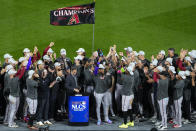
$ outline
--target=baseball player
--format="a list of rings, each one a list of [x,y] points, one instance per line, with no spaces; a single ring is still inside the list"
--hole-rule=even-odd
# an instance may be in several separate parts
[[[123,87],[123,84],[121,78],[121,74],[124,73],[124,68],[123,68],[125,60],[123,59],[121,59],[120,65],[117,69],[117,77],[116,81],[115,96],[115,100],[117,107],[117,113],[120,113],[117,115],[121,115],[122,104],[121,106],[122,103],[121,102],[121,91]]]
[[[167,117],[166,108],[168,104],[168,93],[169,79],[167,77],[167,73],[162,66],[158,66],[155,70],[155,72],[159,73],[157,75],[158,81],[157,94],[157,98],[158,102],[161,115],[162,121],[160,126],[159,124],[158,128],[161,130],[167,129]]]
[[[34,126],[33,125],[33,119],[35,118],[35,114],[37,109],[37,92],[38,82],[33,79],[40,77],[39,76],[39,75],[35,73],[35,71],[34,70],[30,70],[28,73],[28,79],[26,80],[27,88],[27,96],[26,100],[29,107],[29,114],[30,112],[28,123],[28,128],[33,129],[38,129]]]
[[[15,77],[15,75],[17,72],[13,69],[11,69],[8,73],[10,77],[10,80],[8,81],[9,89],[10,89],[10,93],[8,98],[9,102],[8,117],[8,127],[15,128],[19,126],[14,122],[14,118],[16,113],[17,112],[20,100],[19,97],[20,92],[19,83],[19,78],[17,77]]]
[[[185,73],[184,71],[180,71],[176,77],[177,79],[176,83],[174,87],[174,96],[173,94],[174,98],[175,112],[176,113],[175,116],[174,124],[173,127],[176,128],[182,127],[182,119],[181,121],[182,113],[181,108],[183,97],[183,89],[185,85],[185,81],[184,81],[186,78]]]
[[[102,101],[104,101],[103,107],[104,111],[104,118],[106,123],[110,124],[113,122],[109,119],[108,115],[109,103],[108,99],[108,95],[107,91],[109,87],[108,86],[111,81],[109,77],[111,76],[105,74],[105,69],[104,71],[105,67],[101,64],[99,64],[99,71],[98,75],[94,76],[93,78],[94,84],[95,82],[95,87],[94,94],[96,101],[96,108],[97,116],[98,122],[97,120],[97,125],[101,125],[101,119],[100,110]]]
[[[134,126],[133,116],[132,109],[132,104],[134,97],[133,89],[134,85],[134,74],[133,72],[134,66],[130,66],[126,69],[125,74],[122,74],[121,78],[123,83],[123,87],[121,92],[122,94],[122,107],[123,117],[124,121],[122,125],[119,126],[119,128],[128,128],[128,126]],[[130,117],[130,122],[127,123],[127,118],[128,114]]]
[[[7,65],[5,69],[6,69],[6,71],[4,77],[4,87],[3,94],[6,100],[7,105],[6,106],[6,110],[4,120],[4,124],[7,125],[8,124],[8,120],[9,106],[9,100],[8,99],[10,91],[8,83],[10,78],[8,73],[9,71],[9,70],[13,69],[13,66],[11,65]]]

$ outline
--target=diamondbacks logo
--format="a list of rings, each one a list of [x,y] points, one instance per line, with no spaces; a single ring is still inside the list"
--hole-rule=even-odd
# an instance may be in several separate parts
[[[77,24],[81,23],[80,22],[78,15],[78,13],[77,15],[76,13],[72,15],[69,21],[68,25]]]

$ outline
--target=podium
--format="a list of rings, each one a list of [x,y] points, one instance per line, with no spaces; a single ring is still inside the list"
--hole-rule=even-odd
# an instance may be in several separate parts
[[[69,110],[69,120],[68,124],[71,125],[87,126],[89,123],[89,96],[76,95],[74,96],[69,96],[68,103],[69,101],[68,105],[70,106],[68,106]]]

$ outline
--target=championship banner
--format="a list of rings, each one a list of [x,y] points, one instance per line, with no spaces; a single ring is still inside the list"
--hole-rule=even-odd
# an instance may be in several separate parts
[[[69,7],[62,8],[58,8],[60,9],[50,11],[50,23],[51,25],[62,26],[76,25],[81,24],[94,24],[95,22],[95,18],[94,14],[95,10],[95,2],[92,2],[94,3],[82,5]]]

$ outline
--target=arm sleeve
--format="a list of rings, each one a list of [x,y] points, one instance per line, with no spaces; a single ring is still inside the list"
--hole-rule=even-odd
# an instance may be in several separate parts
[[[29,69],[31,65],[31,61],[32,57],[30,57],[28,61],[27,67],[26,70],[30,70]]]
[[[153,75],[153,79],[156,83],[158,81],[159,77],[159,76],[156,71],[155,73],[154,71]]]
[[[45,49],[42,56],[46,55],[48,50],[50,49],[50,46],[49,46],[46,48]]]
[[[34,63],[41,58],[39,51],[38,53],[33,55],[32,61],[32,65]]]
[[[37,59],[38,61],[41,57],[40,52],[37,52]]]
[[[32,63],[36,62],[37,57],[36,54],[33,54],[32,61]]]
[[[177,65],[180,70],[185,71],[186,69],[187,68],[183,67],[182,62],[180,59],[180,57],[177,62]]]
[[[96,66],[94,70],[94,75],[97,75],[98,73],[98,66]]]
[[[135,81],[134,82],[134,77],[132,77],[131,82],[132,80],[131,87],[133,89],[134,89]]]
[[[19,69],[16,74],[15,76],[16,76],[20,75],[21,71],[21,69]]]
[[[23,68],[19,70],[21,71],[14,76],[18,77],[20,80],[22,78],[25,72],[25,67],[21,67]]]

